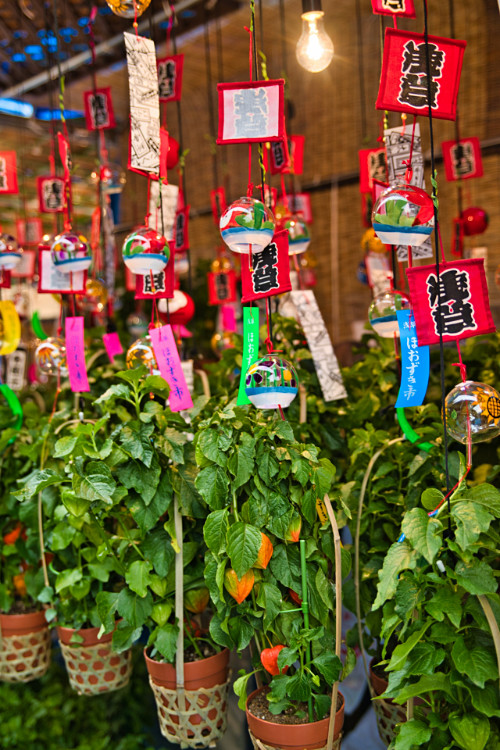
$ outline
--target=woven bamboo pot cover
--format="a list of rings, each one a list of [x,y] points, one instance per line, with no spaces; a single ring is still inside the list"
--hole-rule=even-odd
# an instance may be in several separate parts
[[[155,696],[161,733],[170,741],[179,744],[183,747],[194,748],[214,747],[226,730],[227,724],[227,698],[229,683],[229,679],[225,683],[208,688],[202,688],[192,691],[184,690],[186,710],[182,712],[179,707],[178,692],[155,684],[150,677],[150,684]]]
[[[79,694],[90,695],[117,690],[127,685],[129,681],[132,667],[130,650],[118,654],[109,647],[103,644],[99,644],[88,646],[72,646],[61,643],[61,648],[69,678],[71,687]]]
[[[43,676],[49,667],[51,654],[50,634],[48,628],[44,628],[36,632],[24,635],[0,636],[0,681],[12,683],[19,682],[25,683]]]
[[[406,721],[406,713],[404,708],[396,704],[380,699],[374,699],[372,702],[376,716],[378,731],[381,739],[388,747],[395,738],[395,725]]]

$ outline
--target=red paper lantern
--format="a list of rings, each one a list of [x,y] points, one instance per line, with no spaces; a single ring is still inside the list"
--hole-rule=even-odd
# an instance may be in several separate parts
[[[489,221],[487,213],[482,209],[478,207],[470,207],[470,208],[463,210],[460,217],[463,222],[463,231],[466,236],[471,236],[483,233],[487,229]]]

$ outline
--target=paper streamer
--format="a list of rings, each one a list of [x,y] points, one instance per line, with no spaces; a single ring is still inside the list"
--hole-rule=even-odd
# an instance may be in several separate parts
[[[77,316],[75,317],[67,317],[65,323],[66,351],[68,371],[71,390],[76,393],[83,392],[89,392],[90,388],[87,375],[85,359],[84,330],[84,320],[83,316]]]
[[[0,301],[0,314],[3,324],[2,342],[0,350],[0,355],[10,354],[16,350],[19,344],[21,336],[21,326],[19,316],[13,302],[9,300]]]
[[[114,332],[103,334],[103,341],[106,351],[111,362],[114,362],[114,357],[123,353],[123,348],[119,338],[118,333]]]
[[[222,327],[224,331],[236,332],[236,320],[235,311],[233,307],[229,305],[224,305],[221,307]]]
[[[422,405],[427,389],[430,369],[429,356],[429,346],[418,346],[414,314],[410,310],[397,310],[397,316],[400,335],[401,351],[401,385],[395,407],[400,408]]]
[[[38,311],[35,311],[32,316],[31,320],[31,324],[33,331],[37,337],[37,338],[41,340],[45,340],[48,336],[43,329],[40,319]]]
[[[251,403],[245,393],[245,384],[247,369],[259,358],[259,309],[256,305],[252,307],[243,307],[243,342],[242,365],[238,395],[237,400],[237,405],[245,405]]]
[[[171,327],[169,324],[158,328],[152,328],[149,332],[158,366],[162,377],[166,380],[170,387],[169,398],[169,405],[172,412],[176,412],[193,407],[193,403],[185,377]]]
[[[160,163],[160,116],[155,46],[154,41],[125,31],[124,36],[126,50],[129,80],[130,106],[130,165],[132,169],[158,174]]]

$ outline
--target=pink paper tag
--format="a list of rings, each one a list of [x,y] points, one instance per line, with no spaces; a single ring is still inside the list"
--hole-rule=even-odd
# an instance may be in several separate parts
[[[123,349],[117,332],[113,332],[111,333],[107,333],[103,335],[103,341],[106,351],[111,362],[114,362],[114,357],[118,355],[123,353]]]
[[[236,322],[235,311],[233,307],[229,305],[222,305],[221,309],[222,321],[222,327],[224,331],[236,332]]]
[[[169,401],[169,405],[172,412],[176,412],[193,407],[193,403],[185,378],[182,368],[178,352],[170,325],[165,325],[159,328],[152,328],[149,332],[152,341],[153,349],[160,372],[162,376],[170,386]]]
[[[84,320],[83,316],[66,318],[65,325],[66,349],[67,364],[71,389],[74,392],[90,392],[86,368],[84,341]]]

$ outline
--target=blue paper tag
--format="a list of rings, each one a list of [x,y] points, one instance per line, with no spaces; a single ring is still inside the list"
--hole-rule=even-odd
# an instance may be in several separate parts
[[[429,346],[419,346],[416,333],[415,321],[412,311],[406,310],[398,310],[397,315],[401,346],[401,383],[397,401],[394,407],[399,408],[418,406],[423,403],[428,385],[430,367],[429,362]]]

